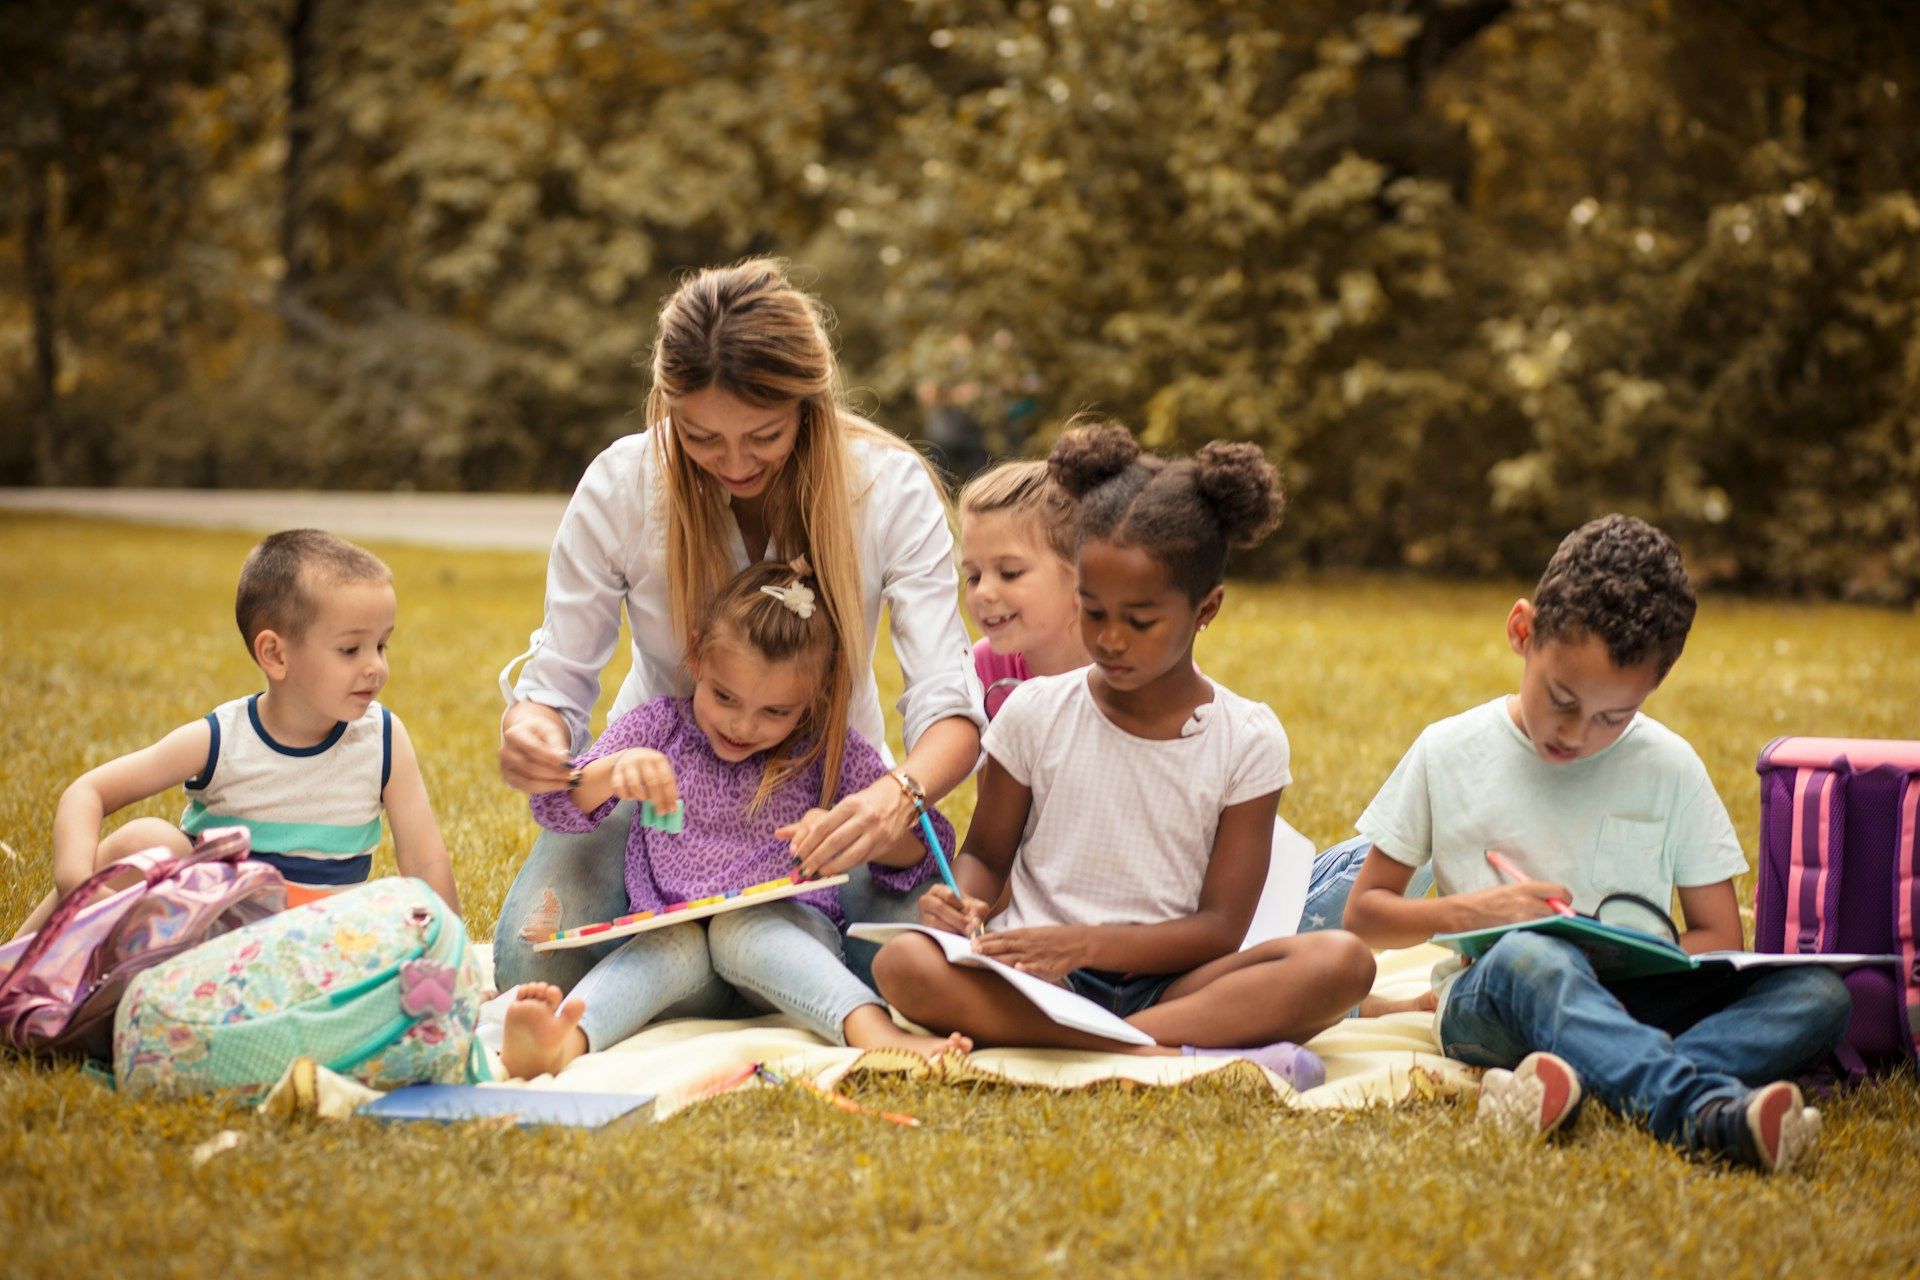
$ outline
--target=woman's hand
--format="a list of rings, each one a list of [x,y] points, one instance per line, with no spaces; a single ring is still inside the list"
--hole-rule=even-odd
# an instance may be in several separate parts
[[[621,800],[637,800],[651,803],[656,811],[663,814],[672,812],[678,805],[677,782],[671,763],[667,757],[658,751],[645,748],[633,748],[616,753],[612,758],[608,779],[612,795]]]
[[[571,768],[570,735],[564,720],[557,711],[538,703],[523,700],[510,708],[503,719],[502,740],[498,758],[502,778],[512,789],[531,794],[537,794],[566,789]]]
[[[972,897],[958,897],[944,885],[935,885],[919,898],[919,916],[922,924],[966,937],[973,937],[981,931],[990,912],[990,904]]]
[[[799,871],[808,878],[838,874],[871,860],[905,833],[914,810],[901,787],[891,776],[884,776],[861,790],[845,797],[829,811],[813,810],[792,826],[779,830],[775,835],[789,840]]]
[[[1086,966],[1085,931],[1076,926],[1040,926],[988,934],[975,939],[974,948],[977,953],[1044,980],[1056,982],[1073,970]]]

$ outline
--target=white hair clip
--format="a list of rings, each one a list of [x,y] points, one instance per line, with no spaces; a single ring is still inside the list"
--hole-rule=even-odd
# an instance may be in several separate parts
[[[816,599],[814,592],[801,581],[796,581],[784,587],[766,586],[760,588],[761,592],[776,599],[788,609],[803,620],[811,619],[815,611]]]

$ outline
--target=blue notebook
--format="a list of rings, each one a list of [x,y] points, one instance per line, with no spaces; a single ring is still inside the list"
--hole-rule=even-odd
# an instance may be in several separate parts
[[[486,1119],[506,1120],[525,1126],[552,1124],[596,1128],[635,1114],[650,1119],[655,1095],[645,1094],[567,1092],[524,1089],[487,1088],[473,1085],[417,1085],[399,1089],[361,1105],[355,1114],[386,1120],[431,1120],[444,1122]]]

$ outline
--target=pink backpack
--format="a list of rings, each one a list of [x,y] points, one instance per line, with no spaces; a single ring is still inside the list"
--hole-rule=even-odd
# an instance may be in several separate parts
[[[23,1053],[83,1055],[110,1061],[115,1009],[133,975],[206,940],[276,914],[286,907],[286,886],[276,868],[249,860],[249,832],[235,827],[209,830],[188,857],[178,859],[162,848],[141,852],[96,873],[61,901],[41,931],[0,947],[0,1044]]]
[[[1852,1021],[1836,1056],[1843,1073],[1856,1079],[1872,1070],[1914,1065],[1920,1052],[1920,852],[1915,835],[1920,823],[1920,741],[1785,737],[1770,743],[1760,755],[1761,811],[1755,950],[1778,953],[1856,953],[1900,955],[1900,966],[1855,968],[1844,975],[1854,1003]]]

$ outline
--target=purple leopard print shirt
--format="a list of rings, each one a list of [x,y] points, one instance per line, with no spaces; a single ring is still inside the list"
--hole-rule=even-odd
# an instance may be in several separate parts
[[[693,718],[689,699],[661,695],[641,705],[614,722],[573,765],[577,768],[601,757],[638,746],[660,751],[672,764],[686,813],[682,833],[675,835],[634,824],[627,848],[625,874],[630,911],[650,910],[787,876],[793,868],[788,844],[771,834],[817,806],[824,763],[819,762],[772,794],[756,815],[747,816],[747,807],[761,780],[765,752],[735,764],[719,759]],[[618,803],[612,798],[590,813],[580,812],[564,789],[532,797],[533,818],[545,829],[572,834],[594,830]],[[838,798],[869,785],[888,771],[877,751],[857,733],[849,731]],[[930,852],[916,865],[900,869],[871,863],[874,882],[891,890],[905,891],[935,876],[936,870]],[[835,888],[796,896],[823,911],[844,931],[846,924]],[[953,851],[954,831],[941,814],[929,811],[945,850]]]

